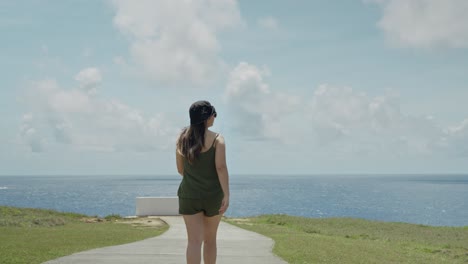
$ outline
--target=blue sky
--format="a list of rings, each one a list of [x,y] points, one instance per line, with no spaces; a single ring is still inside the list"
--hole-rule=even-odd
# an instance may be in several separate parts
[[[0,50],[2,75],[0,90],[0,175],[25,174],[175,174],[174,143],[180,129],[188,124],[188,108],[193,101],[204,99],[214,103],[219,114],[212,130],[222,133],[226,140],[229,171],[235,174],[406,173],[466,173],[468,169],[468,35],[467,2],[462,0],[438,0],[252,1],[221,0],[217,1],[31,1],[0,2]]]

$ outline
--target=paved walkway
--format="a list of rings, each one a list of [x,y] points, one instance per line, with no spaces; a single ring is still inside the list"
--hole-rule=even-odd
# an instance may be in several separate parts
[[[141,263],[181,264],[185,263],[186,237],[186,231],[182,216],[174,216],[172,217],[159,217],[170,225],[170,229],[160,236],[132,243],[121,245],[101,248],[77,253],[44,263],[49,264],[82,264],[86,263],[99,264],[109,263],[116,264],[130,263],[135,264]],[[251,264],[285,264],[286,262],[272,254],[271,250],[275,242],[267,237],[234,226],[221,221],[218,231],[218,254],[217,263],[220,264]]]

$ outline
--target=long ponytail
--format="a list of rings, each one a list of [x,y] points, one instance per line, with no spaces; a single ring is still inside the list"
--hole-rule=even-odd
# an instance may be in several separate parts
[[[177,141],[177,148],[180,153],[192,164],[197,160],[200,154],[205,142],[206,122],[202,122],[202,123],[194,125],[190,125],[189,127],[185,127],[182,131]]]

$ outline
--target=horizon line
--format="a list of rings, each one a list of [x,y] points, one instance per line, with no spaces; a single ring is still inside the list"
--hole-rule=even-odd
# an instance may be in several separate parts
[[[371,173],[368,172],[364,173],[293,173],[289,174],[285,173],[271,173],[273,174],[265,173],[230,173],[230,175],[241,176],[298,176],[333,176],[356,175],[468,175],[468,172],[426,172],[428,173],[421,172],[413,173],[415,172],[404,173]],[[177,173],[171,174],[155,174],[137,173],[115,174],[111,173],[93,174],[67,174],[62,173],[58,174],[0,174],[0,177],[9,176],[177,176],[181,177]]]

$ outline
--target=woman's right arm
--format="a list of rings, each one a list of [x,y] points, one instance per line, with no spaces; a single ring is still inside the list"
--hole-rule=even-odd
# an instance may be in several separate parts
[[[221,187],[223,191],[224,196],[221,207],[219,211],[221,215],[225,213],[229,206],[229,198],[230,194],[229,187],[229,178],[228,171],[226,163],[226,149],[224,139],[221,135],[217,137],[216,149],[215,160],[216,168]]]
[[[183,157],[177,149],[176,152],[176,160],[177,170],[180,175],[183,176],[184,168],[183,161]]]

